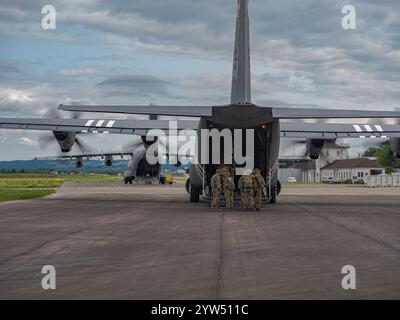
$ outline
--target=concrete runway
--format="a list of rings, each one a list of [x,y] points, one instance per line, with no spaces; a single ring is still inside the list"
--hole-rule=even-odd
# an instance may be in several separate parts
[[[238,210],[212,211],[206,203],[190,204],[183,186],[159,186],[77,185],[70,184],[58,190],[57,194],[38,200],[0,204],[0,299],[37,299],[104,299],[326,299],[400,299],[400,189],[371,189],[351,187],[293,187],[285,188],[276,205],[267,205],[261,213],[243,213]],[[57,290],[46,291],[41,288],[41,268],[45,265],[55,265],[57,273]],[[353,265],[357,271],[357,289],[345,291],[341,287],[343,265]]]

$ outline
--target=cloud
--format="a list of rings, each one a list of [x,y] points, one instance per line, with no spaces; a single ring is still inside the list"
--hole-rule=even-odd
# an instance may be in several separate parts
[[[168,88],[170,84],[169,82],[150,76],[144,75],[118,75],[105,79],[96,85],[107,89],[107,95],[138,95],[147,97],[161,95],[168,95]]]
[[[0,42],[2,46],[0,69],[0,116],[41,116],[48,107],[55,107],[61,102],[97,104],[148,104],[152,102],[159,104],[223,104],[229,102],[236,3],[231,0],[151,0],[124,1],[89,0],[53,1],[57,11],[57,30],[45,31],[40,28],[41,6],[48,4],[45,0],[2,0],[0,7]],[[253,102],[263,105],[298,106],[318,106],[354,109],[392,109],[400,104],[400,2],[391,0],[352,0],[357,12],[357,30],[345,32],[341,27],[341,8],[345,3],[341,0],[324,1],[316,0],[293,1],[289,0],[250,0]],[[6,146],[0,146],[0,153],[4,154]]]
[[[29,92],[26,92],[22,90],[7,89],[5,90],[0,90],[0,101],[3,102],[8,102],[6,101],[13,102],[19,102],[23,103],[28,102],[32,102],[33,98],[31,97]]]
[[[27,137],[22,137],[18,140],[20,141],[19,144],[24,145],[36,145],[37,143],[31,139]]]
[[[364,108],[374,108],[377,103],[386,108],[391,108],[397,104],[399,95],[396,87],[400,79],[399,53],[400,48],[399,23],[400,5],[395,1],[353,1],[357,11],[358,25],[356,31],[344,31],[341,27],[341,15],[342,0],[323,2],[316,0],[305,0],[301,2],[252,0],[250,4],[253,71],[255,80],[253,96],[255,100],[276,99],[277,95],[288,92],[313,92],[317,98],[330,99],[332,105],[336,101],[341,104],[345,101]],[[55,6],[58,12],[59,28],[53,33],[28,27],[36,22],[38,9],[46,2],[41,0],[35,5],[28,1],[18,1],[4,0],[0,10],[9,25],[2,33],[21,33],[40,38],[47,37],[59,41],[91,43],[95,45],[102,44],[109,47],[137,52],[151,52],[157,54],[186,55],[198,58],[231,60],[233,43],[235,4],[230,0],[208,1],[154,0],[150,3],[144,0],[126,1],[119,0],[111,2],[101,0],[62,2],[56,1]],[[133,80],[134,87],[126,85],[130,79],[120,79],[119,84],[114,83],[113,90],[106,91],[102,96],[114,97],[118,95],[147,97],[167,94],[169,87],[164,83],[154,82],[154,91],[149,90],[146,78],[143,85]],[[98,74],[92,67],[61,68],[59,75],[73,78]],[[218,94],[214,87],[208,90],[218,99],[228,91],[222,87]],[[270,80],[261,84],[257,83],[257,76],[270,74]],[[70,32],[72,28],[79,28],[79,32]],[[112,86],[105,81],[103,88]],[[215,75],[206,74],[202,77],[211,77]],[[379,88],[378,93],[370,88]],[[111,73],[110,78],[119,76]],[[19,16],[25,20],[22,24]],[[201,81],[201,77],[193,77]],[[189,89],[186,84],[182,88]]]
[[[17,67],[13,65],[0,64],[0,74],[9,73],[21,73],[22,71]]]
[[[95,75],[97,72],[97,70],[93,68],[78,68],[76,69],[63,69],[59,70],[59,74],[61,75],[68,76],[82,76]]]

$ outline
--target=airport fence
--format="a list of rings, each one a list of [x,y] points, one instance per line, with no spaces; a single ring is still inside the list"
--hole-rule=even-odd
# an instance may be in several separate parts
[[[384,174],[380,175],[373,175],[368,177],[367,182],[368,186],[372,188],[379,187],[400,187],[400,175],[391,175]]]

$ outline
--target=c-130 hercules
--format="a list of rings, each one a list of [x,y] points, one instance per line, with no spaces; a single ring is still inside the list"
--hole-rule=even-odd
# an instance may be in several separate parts
[[[220,130],[227,129],[254,129],[254,167],[259,168],[268,183],[268,202],[275,203],[279,188],[277,169],[281,138],[304,139],[308,156],[313,159],[318,158],[325,142],[341,138],[388,138],[392,152],[400,158],[400,125],[385,125],[330,123],[281,122],[280,119],[323,119],[400,118],[400,112],[392,111],[366,111],[331,109],[297,108],[277,108],[269,106],[259,106],[251,103],[250,47],[248,5],[250,0],[238,0],[238,11],[236,26],[231,94],[231,104],[215,106],[153,106],[79,105],[60,105],[59,109],[64,111],[133,114],[145,114],[150,116],[149,120],[40,119],[30,118],[0,118],[0,129],[51,130],[64,153],[70,151],[78,134],[93,133],[127,134],[141,136],[145,146],[149,147],[153,142],[147,141],[145,137],[148,131],[152,129],[169,130],[169,121],[157,120],[157,116],[196,117],[200,120],[178,120],[176,129],[181,130],[190,129],[197,130],[213,128]],[[219,165],[217,164],[190,164],[190,178],[188,188],[191,202],[198,202],[201,196],[209,198],[209,181]],[[239,142],[241,150],[245,149],[243,140],[234,142],[233,148],[237,148]]]

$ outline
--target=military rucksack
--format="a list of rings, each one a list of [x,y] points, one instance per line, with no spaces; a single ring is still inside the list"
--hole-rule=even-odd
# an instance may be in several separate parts
[[[265,179],[264,181],[263,177],[259,176],[254,176],[254,186],[255,190],[263,190],[265,187]]]
[[[211,186],[211,189],[214,191],[221,191],[222,189],[222,180],[220,175],[218,174],[214,174],[216,175],[213,175],[210,182]]]
[[[250,176],[243,176],[242,183],[243,188],[245,189],[249,189],[253,188],[253,180],[252,176],[248,175]]]

